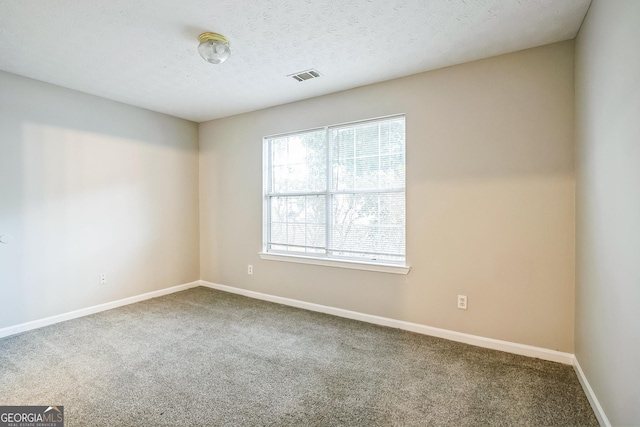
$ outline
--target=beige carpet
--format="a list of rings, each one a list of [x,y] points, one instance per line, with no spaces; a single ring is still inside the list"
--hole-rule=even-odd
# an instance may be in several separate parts
[[[67,426],[467,426],[490,425],[519,426],[568,425],[594,426],[598,424],[571,366],[533,359],[260,301],[205,288],[196,288],[10,337],[0,339],[0,405],[63,405]]]

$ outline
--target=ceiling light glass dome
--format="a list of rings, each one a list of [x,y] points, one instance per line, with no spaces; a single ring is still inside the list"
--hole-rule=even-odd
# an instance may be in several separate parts
[[[231,52],[228,40],[223,36],[216,33],[207,32],[200,35],[198,38],[200,42],[198,50],[203,59],[214,64],[220,64],[226,61],[230,56]]]

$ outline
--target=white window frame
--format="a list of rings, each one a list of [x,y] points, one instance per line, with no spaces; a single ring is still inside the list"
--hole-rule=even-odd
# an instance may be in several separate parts
[[[266,260],[309,264],[342,268],[364,270],[400,274],[407,274],[411,268],[406,264],[406,217],[405,221],[405,260],[397,262],[389,261],[364,260],[360,258],[337,257],[329,254],[290,253],[284,251],[268,250],[268,233],[270,221],[270,206],[269,199],[275,195],[269,194],[270,182],[270,162],[269,139],[317,131],[324,130],[327,146],[326,187],[325,191],[278,194],[278,196],[297,196],[324,195],[328,201],[333,194],[355,194],[380,193],[380,189],[366,190],[332,191],[332,185],[331,146],[329,136],[329,131],[336,128],[353,126],[397,118],[405,118],[404,113],[382,117],[314,128],[293,132],[272,135],[263,137],[263,240],[262,250],[259,254],[260,258]],[[331,221],[330,202],[326,202],[325,228],[326,238],[325,249],[330,247],[331,231]],[[406,215],[406,177],[405,184],[403,188],[388,189],[383,192],[403,192],[405,196],[405,217]]]

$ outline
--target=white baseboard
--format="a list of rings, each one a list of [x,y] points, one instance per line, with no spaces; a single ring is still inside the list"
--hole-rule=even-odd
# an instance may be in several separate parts
[[[607,427],[611,427],[611,424],[608,419],[593,390],[582,369],[576,357],[574,357],[574,361],[573,366],[578,378],[581,385],[601,426]]]
[[[327,306],[271,295],[204,281],[200,281],[202,286],[249,297],[295,307],[375,324],[409,331],[477,346],[540,359],[572,365],[574,361],[573,354],[532,346],[489,338],[408,322]]]
[[[103,311],[184,290],[199,286],[203,286],[253,298],[309,310],[380,325],[409,331],[491,349],[572,365],[575,360],[574,355],[543,348],[489,338],[403,321],[297,300],[257,292],[200,280],[119,300],[69,312],[0,329],[0,338]]]
[[[200,281],[193,282],[151,292],[110,302],[77,310],[16,325],[7,327],[0,329],[0,338],[54,324],[107,310],[122,306],[165,295],[196,287],[201,285]]]

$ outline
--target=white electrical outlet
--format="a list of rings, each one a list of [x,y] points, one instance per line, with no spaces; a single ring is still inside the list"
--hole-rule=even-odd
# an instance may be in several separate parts
[[[465,295],[458,295],[457,300],[458,301],[457,306],[458,309],[462,309],[466,310],[467,308],[467,296]]]
[[[247,273],[250,275],[253,275],[253,267],[252,265],[248,265]]]
[[[106,273],[101,273],[99,276],[99,284],[101,285],[105,285],[107,284],[107,280]]]

